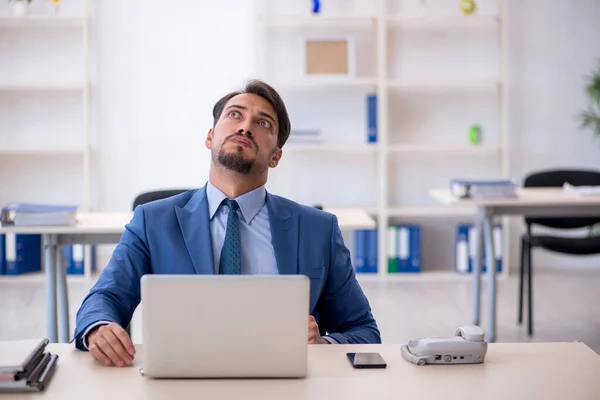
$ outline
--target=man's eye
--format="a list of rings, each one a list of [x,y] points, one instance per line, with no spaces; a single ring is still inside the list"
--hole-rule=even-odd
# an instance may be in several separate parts
[[[265,128],[270,129],[271,127],[271,123],[269,121],[263,120],[258,123]]]
[[[238,118],[240,115],[240,113],[236,111],[232,111],[229,113],[229,117],[232,118]]]

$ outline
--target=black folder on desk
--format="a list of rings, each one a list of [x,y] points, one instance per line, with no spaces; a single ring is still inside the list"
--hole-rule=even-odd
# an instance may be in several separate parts
[[[43,390],[52,376],[56,366],[58,356],[44,351],[49,342],[47,338],[39,341],[30,341],[0,342],[0,393],[5,392],[24,392],[39,391]]]

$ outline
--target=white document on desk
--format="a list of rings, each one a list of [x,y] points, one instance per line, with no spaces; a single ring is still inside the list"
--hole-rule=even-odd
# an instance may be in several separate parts
[[[574,186],[565,181],[563,189],[566,193],[575,195],[584,196],[600,196],[600,186]]]

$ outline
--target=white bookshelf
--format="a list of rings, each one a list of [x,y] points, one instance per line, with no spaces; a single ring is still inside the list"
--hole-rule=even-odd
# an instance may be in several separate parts
[[[377,154],[379,147],[375,144],[369,144],[363,143],[351,144],[321,143],[305,143],[287,142],[284,148],[284,152],[314,152],[319,153],[323,152],[328,153],[328,152],[345,153],[354,153]]]
[[[461,208],[457,207],[452,208],[443,206],[407,206],[405,207],[391,207],[387,210],[389,217],[406,217],[411,218],[415,217],[422,218],[455,217],[470,217],[474,215],[476,211],[474,208],[464,207]]]
[[[22,155],[34,156],[37,155],[53,155],[57,156],[72,155],[83,156],[85,150],[83,146],[81,145],[66,143],[12,143],[0,143],[0,154],[17,156]]]
[[[455,155],[466,155],[489,156],[493,156],[499,154],[501,150],[500,147],[493,145],[483,145],[479,146],[463,144],[458,145],[450,143],[443,143],[439,144],[389,144],[386,149],[391,153],[409,153],[413,154],[420,153],[431,153]]]
[[[47,15],[30,15],[25,17],[3,16],[0,15],[0,27],[26,27],[30,28],[35,27],[80,27],[84,25],[85,21],[84,17],[79,16]]]
[[[292,29],[303,27],[326,27],[337,26],[345,28],[350,27],[358,27],[360,28],[373,26],[376,22],[375,18],[366,16],[362,17],[340,17],[338,16],[326,17],[283,15],[272,16],[264,15],[258,15],[258,21],[269,25],[274,26]]]
[[[388,274],[387,269],[387,226],[392,223],[448,224],[474,221],[476,210],[468,207],[452,208],[437,204],[429,195],[429,189],[449,184],[451,178],[468,177],[470,172],[483,175],[473,177],[509,177],[506,48],[506,0],[478,3],[477,13],[466,16],[459,13],[457,2],[433,2],[425,9],[420,9],[420,0],[332,0],[324,3],[321,15],[311,15],[308,4],[286,4],[272,0],[257,0],[255,68],[257,76],[272,84],[284,97],[292,118],[292,127],[315,128],[318,120],[323,122],[324,139],[322,143],[301,144],[289,142],[284,148],[284,158],[279,168],[288,161],[290,170],[281,172],[281,193],[311,204],[334,204],[338,207],[360,207],[376,218],[379,229],[378,244],[378,273],[360,275],[361,280],[408,281],[457,281],[470,279],[470,275],[459,275],[453,271],[454,253],[448,250],[428,267],[426,260],[421,274]],[[321,35],[351,35],[355,38],[358,67],[355,78],[309,79],[298,73],[296,54],[300,38]],[[365,94],[377,95],[377,143],[367,144],[365,123],[356,117],[359,102],[362,106],[360,113],[366,113]],[[314,183],[297,182],[285,184],[285,178],[293,169],[305,171],[306,176],[329,174],[336,184],[327,189],[323,183],[314,191]],[[467,137],[468,125],[481,122],[478,117],[484,121],[484,140],[479,144],[469,144]],[[370,197],[360,194],[356,200],[342,185],[363,185],[374,193]],[[465,60],[453,57],[464,41],[472,41]],[[508,248],[504,246],[503,276],[508,274]],[[421,54],[425,62],[419,67],[414,67],[415,54]],[[454,235],[442,238],[450,242],[445,249],[454,249]],[[504,219],[504,243],[508,243],[508,220]],[[278,63],[277,56],[291,49],[291,53]],[[340,121],[340,134],[329,119]],[[425,256],[435,250],[425,245],[422,250]],[[318,201],[319,189],[328,200]],[[345,114],[334,110],[335,105],[347,110]],[[345,117],[354,118],[355,124],[345,123]],[[322,168],[313,166],[329,160]],[[293,113],[305,107],[311,111]],[[449,260],[442,266],[440,260]],[[346,175],[339,170],[348,169]]]
[[[68,2],[60,2],[57,10],[51,8],[51,2],[31,2],[30,14],[25,16],[12,16],[9,3],[0,7],[0,109],[4,105],[5,114],[0,110],[0,150],[3,160],[0,164],[0,176],[4,178],[0,191],[0,204],[10,201],[46,201],[56,203],[76,203],[83,211],[90,208],[90,159],[91,155],[90,102],[91,87],[90,78],[90,46],[91,0],[79,0]],[[52,176],[52,196],[41,192],[46,186],[41,184],[45,176]]]
[[[441,94],[451,92],[487,92],[497,90],[500,84],[497,80],[491,79],[482,79],[468,80],[443,81],[438,81],[432,80],[419,82],[414,80],[410,81],[392,80],[388,81],[387,84],[390,89],[398,89],[403,91],[420,92],[432,92],[437,94]]]
[[[499,24],[501,19],[495,16],[485,16],[475,15],[461,16],[436,15],[432,16],[410,16],[406,17],[398,16],[390,17],[386,18],[386,22],[391,29],[397,28],[419,30],[430,30],[441,31],[451,29],[472,29],[472,30],[493,28]]]
[[[85,88],[85,84],[82,82],[54,82],[49,81],[45,82],[22,82],[24,83],[17,82],[13,83],[5,82],[7,83],[0,82],[0,92],[83,92]]]
[[[319,78],[304,78],[300,80],[276,80],[270,82],[272,85],[282,89],[305,90],[338,89],[343,88],[371,88],[377,86],[377,81],[372,78],[354,78],[350,79],[344,78],[333,78],[329,79]]]

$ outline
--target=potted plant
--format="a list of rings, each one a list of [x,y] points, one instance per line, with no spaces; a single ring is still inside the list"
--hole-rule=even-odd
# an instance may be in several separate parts
[[[581,123],[581,128],[586,129],[591,129],[592,133],[596,138],[600,138],[600,61],[599,59],[597,69],[592,74],[588,76],[586,90],[589,101],[589,106],[587,110],[581,113],[580,117]]]
[[[580,117],[581,127],[583,129],[590,129],[593,135],[596,139],[600,139],[600,58],[596,69],[592,74],[587,77],[586,93],[589,101],[589,105],[587,110],[581,113]],[[590,234],[596,236],[600,236],[600,223],[590,229]]]
[[[30,4],[32,0],[9,0],[10,3],[12,3],[12,7],[13,15],[19,17],[23,17],[28,15],[29,13],[29,4]]]

